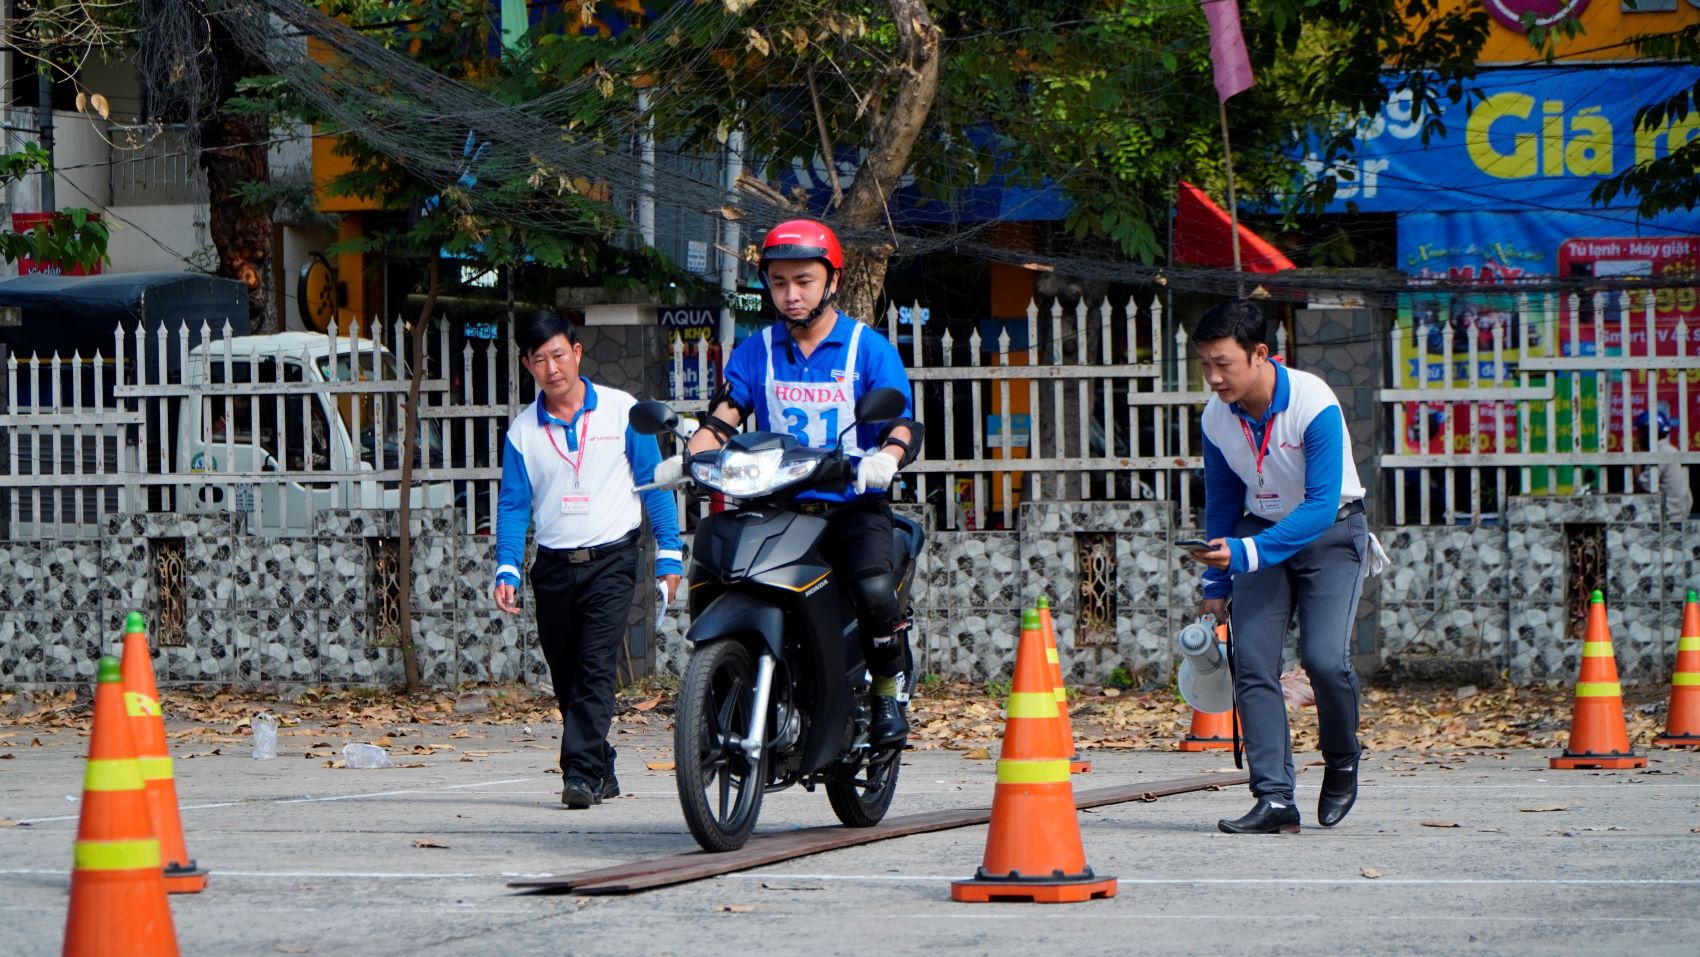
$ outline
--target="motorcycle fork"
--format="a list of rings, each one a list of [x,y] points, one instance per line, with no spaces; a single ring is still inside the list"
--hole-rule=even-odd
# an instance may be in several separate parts
[[[728,735],[730,744],[743,750],[753,766],[760,758],[766,731],[767,714],[776,662],[773,655],[764,651],[757,659],[757,672],[753,689],[752,713],[746,735],[741,740],[735,735]]]

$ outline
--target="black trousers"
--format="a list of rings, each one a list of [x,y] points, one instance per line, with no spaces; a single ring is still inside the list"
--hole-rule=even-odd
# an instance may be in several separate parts
[[[606,741],[613,714],[618,655],[635,592],[639,549],[634,546],[578,565],[542,549],[529,573],[535,598],[540,645],[548,665],[563,721],[560,764],[564,777],[581,777],[594,783],[614,772],[615,749]]]
[[[906,629],[888,646],[874,647],[873,639],[895,634],[903,616],[896,592],[897,557],[893,540],[894,524],[888,501],[884,496],[865,496],[827,515],[828,528],[823,555],[833,568],[841,587],[848,591],[856,611],[863,654],[871,673],[877,676],[894,676],[909,669],[910,656]]]

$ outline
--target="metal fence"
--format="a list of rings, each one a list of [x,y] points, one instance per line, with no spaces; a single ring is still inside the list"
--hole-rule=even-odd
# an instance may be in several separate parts
[[[493,343],[468,341],[458,354],[451,353],[448,328],[434,330],[436,364],[422,376],[418,417],[408,416],[408,327],[398,318],[380,339],[298,332],[231,338],[229,329],[118,331],[111,350],[67,357],[6,357],[6,408],[0,416],[0,513],[10,539],[89,537],[101,534],[110,513],[186,513],[232,511],[244,514],[251,532],[276,535],[309,534],[317,511],[330,508],[395,508],[399,503],[404,432],[412,427],[418,441],[414,458],[412,503],[424,507],[460,506],[468,533],[492,528],[504,428],[522,401],[507,351]]]
[[[1189,380],[1186,333],[1166,326],[1160,300],[1143,309],[1133,299],[1119,305],[1106,299],[1095,304],[1029,303],[1024,320],[980,322],[961,337],[949,330],[928,335],[928,310],[920,304],[889,306],[879,328],[900,351],[915,391],[918,416],[927,427],[927,453],[907,469],[899,500],[934,504],[942,529],[1013,528],[1019,503],[1053,500],[1174,500],[1188,514],[1203,501],[1197,418],[1210,392],[1194,388]],[[710,349],[673,343],[670,397],[680,410],[701,411],[717,383]],[[1285,328],[1280,329],[1277,349],[1285,348]]]
[[[208,199],[205,173],[199,168],[196,151],[190,150],[183,124],[164,124],[139,127],[113,124],[106,127],[106,139],[111,145],[111,160],[107,167],[111,200],[114,206],[137,205],[169,205],[204,202]]]
[[[409,333],[399,318],[376,338],[298,333],[231,339],[228,330],[130,330],[93,355],[6,358],[0,435],[0,535],[14,539],[93,537],[113,513],[236,511],[258,534],[306,534],[322,508],[395,508],[400,490]],[[1380,395],[1390,433],[1379,462],[1394,524],[1493,523],[1510,495],[1637,491],[1645,468],[1673,459],[1700,466],[1700,344],[1676,293],[1649,291],[1578,296],[1422,293],[1405,296],[1388,332],[1389,373]],[[1156,302],[1031,303],[1022,319],[946,325],[920,305],[890,306],[878,328],[900,350],[915,388],[918,416],[928,425],[927,453],[906,471],[899,501],[931,504],[941,529],[1013,529],[1022,502],[1172,500],[1192,519],[1203,502],[1198,416],[1210,393],[1198,387],[1185,335]],[[471,339],[454,352],[447,326],[438,326],[420,390],[413,500],[419,506],[459,505],[467,533],[493,528],[504,428],[533,390],[502,343]],[[673,342],[668,394],[680,409],[700,412],[717,384],[720,353],[707,339]],[[1675,445],[1657,446],[1656,425],[1634,423],[1649,408],[1675,421]],[[1285,327],[1277,327],[1276,352],[1286,352]]]
[[[1499,293],[1409,295],[1389,331],[1390,381],[1380,397],[1389,410],[1393,434],[1380,463],[1388,476],[1393,521],[1398,524],[1478,524],[1496,522],[1508,496],[1650,491],[1645,470],[1671,461],[1700,466],[1700,413],[1693,407],[1700,398],[1699,329],[1689,324],[1695,289],[1597,292],[1570,296]],[[1658,414],[1675,423],[1673,439],[1659,440]]]

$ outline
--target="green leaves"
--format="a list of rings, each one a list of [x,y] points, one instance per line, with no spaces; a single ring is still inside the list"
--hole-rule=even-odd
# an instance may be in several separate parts
[[[0,254],[10,263],[26,257],[40,264],[54,264],[66,273],[78,268],[88,271],[105,261],[110,235],[108,226],[93,213],[83,208],[73,208],[56,212],[51,219],[38,223],[24,233],[0,232]]]

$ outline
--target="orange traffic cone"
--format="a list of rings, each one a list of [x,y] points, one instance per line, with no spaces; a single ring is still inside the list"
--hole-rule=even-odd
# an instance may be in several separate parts
[[[208,871],[198,867],[188,854],[181,824],[177,794],[152,665],[144,616],[138,612],[131,612],[126,621],[121,670],[124,702],[144,781],[154,830],[160,841],[165,886],[169,893],[198,893],[208,884]]]
[[[965,902],[1024,901],[1049,903],[1086,901],[1115,895],[1117,879],[1096,876],[1086,862],[1078,825],[1057,703],[1045,655],[1039,613],[1031,608],[1023,613],[1020,639],[985,853],[975,878],[952,882],[951,898]]]
[[[1552,769],[1623,769],[1645,767],[1648,759],[1634,753],[1629,745],[1618,677],[1602,592],[1596,590],[1592,594],[1568,747],[1561,756],[1549,760]]]
[[[1055,637],[1054,624],[1047,596],[1041,595],[1036,602],[1047,658],[1052,676],[1061,723],[1063,740],[1069,755],[1070,773],[1086,773],[1091,771],[1092,763],[1083,759],[1075,747],[1068,707],[1066,689],[1062,676],[1059,653]]]
[[[176,957],[178,950],[162,873],[158,839],[153,834],[146,792],[124,708],[120,661],[108,655],[100,659],[88,759],[77,835],[73,848],[73,868],[67,924],[62,953],[65,957]]]
[[[1185,752],[1199,752],[1209,750],[1229,750],[1233,748],[1233,733],[1238,720],[1237,706],[1226,712],[1210,713],[1193,709],[1191,725],[1188,734],[1178,743],[1178,750]],[[1217,626],[1216,632],[1219,643],[1226,641],[1227,629],[1226,623]]]
[[[1666,733],[1655,739],[1653,745],[1700,747],[1700,594],[1691,588],[1687,593],[1667,715]]]

